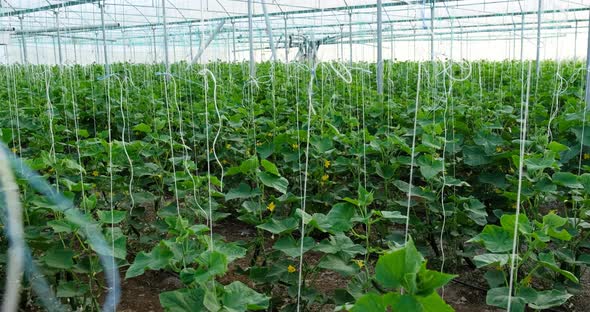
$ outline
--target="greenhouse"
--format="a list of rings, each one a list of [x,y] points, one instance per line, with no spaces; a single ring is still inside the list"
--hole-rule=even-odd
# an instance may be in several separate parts
[[[407,312],[536,311],[583,312],[590,308],[590,129],[586,129],[590,104],[590,0],[72,0],[0,0],[0,290],[3,312],[28,311],[294,311]]]

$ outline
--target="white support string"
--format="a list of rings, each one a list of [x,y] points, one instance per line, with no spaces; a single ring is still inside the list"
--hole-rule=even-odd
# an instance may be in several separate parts
[[[407,243],[409,238],[409,230],[410,216],[413,181],[414,166],[415,160],[415,156],[416,136],[418,119],[419,107],[420,92],[421,80],[421,75],[422,63],[418,62],[417,84],[416,91],[414,118],[412,139],[411,154],[410,173],[408,187],[407,203],[406,212],[406,222],[405,229],[404,242]]]
[[[297,312],[301,311],[301,291],[303,282],[302,278],[303,262],[303,255],[305,232],[305,219],[307,198],[307,187],[309,163],[309,156],[311,132],[311,123],[313,108],[313,87],[316,74],[317,62],[311,71],[309,84],[308,87],[308,103],[307,130],[305,161],[303,183],[303,193],[301,221],[301,231],[299,257],[298,278],[297,301]]]
[[[518,235],[519,219],[521,204],[522,186],[524,162],[527,129],[527,125],[529,109],[529,104],[530,88],[532,64],[533,63],[529,62],[526,89],[526,95],[524,103],[524,112],[521,112],[522,119],[521,120],[520,149],[519,160],[517,197],[515,217],[515,224],[514,224],[512,248],[510,263],[509,290],[508,296],[507,311],[510,311],[513,288],[516,281],[517,275],[516,261],[518,242]]]

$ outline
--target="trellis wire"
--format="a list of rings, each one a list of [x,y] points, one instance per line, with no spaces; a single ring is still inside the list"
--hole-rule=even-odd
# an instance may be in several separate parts
[[[516,261],[518,242],[519,216],[520,215],[521,203],[522,187],[525,150],[527,129],[527,125],[529,109],[529,103],[532,63],[529,61],[528,68],[528,72],[526,86],[526,96],[524,100],[524,112],[521,113],[522,119],[521,118],[520,141],[519,166],[518,171],[518,184],[516,204],[515,219],[513,234],[512,250],[511,252],[508,296],[507,311],[511,311],[511,304],[513,288],[517,278],[516,273]]]

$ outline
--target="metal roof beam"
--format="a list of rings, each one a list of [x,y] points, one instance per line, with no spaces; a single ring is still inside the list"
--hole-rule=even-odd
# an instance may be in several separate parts
[[[32,13],[44,11],[48,11],[57,9],[67,7],[85,4],[98,2],[102,0],[76,0],[72,1],[69,1],[61,3],[48,5],[40,7],[16,10],[8,12],[0,13],[0,17],[20,16]]]

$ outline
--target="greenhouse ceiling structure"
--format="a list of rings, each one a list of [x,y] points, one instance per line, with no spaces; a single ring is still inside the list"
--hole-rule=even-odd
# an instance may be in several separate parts
[[[384,58],[411,59],[445,58],[505,59],[517,54],[520,48],[519,38],[524,38],[524,58],[535,58],[536,38],[540,38],[541,58],[554,59],[557,53],[550,47],[567,46],[557,57],[576,57],[584,55],[585,46],[583,38],[587,38],[590,0],[523,1],[506,0],[402,1],[330,0],[319,1],[267,0],[163,0],[83,0],[65,1],[43,0],[1,0],[0,27],[6,47],[4,62],[85,63],[98,61],[104,53],[103,44],[112,60],[119,60],[152,62],[189,60],[199,53],[200,47],[207,46],[200,55],[200,60],[248,60],[251,46],[256,61],[270,60],[273,55],[279,60],[294,59],[302,43],[314,41],[319,42],[318,56],[324,59],[376,60],[380,49]]]

